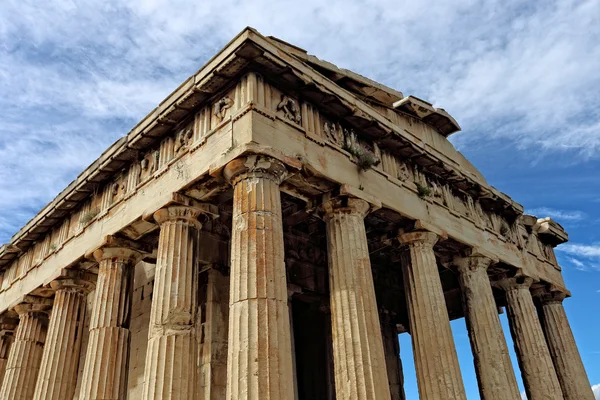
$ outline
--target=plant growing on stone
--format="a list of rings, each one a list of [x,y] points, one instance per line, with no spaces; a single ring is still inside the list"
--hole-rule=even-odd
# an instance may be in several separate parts
[[[431,188],[416,181],[414,182],[415,184],[417,189],[417,193],[419,197],[420,198],[425,198],[431,196],[432,192]]]
[[[99,214],[99,210],[96,209],[85,212],[80,218],[80,224],[84,225],[89,223]]]
[[[365,171],[379,164],[380,160],[372,153],[361,146],[353,142],[345,141],[344,144],[343,149],[347,151],[356,158],[357,164],[360,170]]]

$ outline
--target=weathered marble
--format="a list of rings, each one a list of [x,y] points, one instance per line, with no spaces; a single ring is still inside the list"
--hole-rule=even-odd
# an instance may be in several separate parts
[[[286,174],[285,166],[274,159],[251,156],[232,161],[225,168],[224,175],[234,187],[231,257],[230,305],[228,350],[227,399],[232,400],[288,400],[293,398],[292,354],[283,241],[283,236],[280,193],[279,186]]]
[[[521,398],[516,379],[508,353],[508,349],[498,315],[497,306],[493,296],[492,289],[487,270],[493,260],[479,255],[455,258],[462,295],[464,311],[478,380],[480,396],[482,400],[520,400]]]
[[[542,326],[560,385],[565,400],[594,400],[594,395],[569,323],[562,303],[566,295],[560,292],[553,292],[539,296],[541,304],[538,309]]]
[[[336,394],[337,400],[390,400],[390,392],[378,312],[364,224],[364,217],[371,207],[366,201],[353,198],[336,198],[325,202],[322,206],[323,217],[326,223],[328,245],[330,300],[331,308]]]
[[[71,399],[75,392],[80,351],[83,332],[86,303],[86,297],[94,288],[95,277],[91,274],[80,273],[73,271],[72,277],[53,281],[51,285],[55,292],[55,296],[39,373],[35,390],[34,400],[56,400]]]
[[[439,275],[433,247],[438,240],[438,236],[430,232],[417,231],[399,235],[399,240],[405,247],[401,259],[409,318],[410,328],[420,400],[458,399],[467,400],[458,362],[456,350],[450,326],[448,314]]]
[[[198,218],[202,213],[202,209],[180,205],[173,205],[155,212],[154,219],[160,224],[160,231],[152,303],[147,354],[145,368],[143,398],[147,400],[154,399],[193,399],[196,391],[196,340],[195,323],[197,308],[198,280],[198,233],[201,228],[201,224]]]
[[[47,330],[48,320],[48,312],[52,303],[49,299],[34,299],[30,296],[28,300],[31,303],[23,303],[16,306],[15,310],[19,315],[19,323],[16,331],[15,338],[10,350],[4,379],[0,393],[0,399],[21,400],[29,400],[33,399],[37,377],[39,372]]]
[[[529,400],[563,400],[561,389],[535,308],[530,290],[532,282],[531,278],[518,277],[505,279],[495,284],[506,292],[507,311],[511,333],[517,354],[522,377],[527,395]]]
[[[405,400],[404,381],[402,362],[400,358],[400,350],[397,326],[389,321],[389,316],[385,313],[381,313],[380,318],[381,324],[382,338],[387,369],[387,373],[390,389],[391,400]]]
[[[88,344],[79,398],[87,400],[122,400],[126,398],[127,367],[129,354],[130,334],[129,327],[131,316],[132,286],[132,267],[142,258],[142,253],[132,245],[115,240],[96,250],[93,254],[99,264],[99,271],[90,323]]]
[[[10,346],[13,340],[12,332],[2,331],[0,334],[0,388],[2,388],[2,383],[4,380],[4,375],[6,372],[6,365],[8,362],[8,354],[10,350]]]
[[[204,316],[202,318],[202,334],[200,348],[200,366],[199,389],[200,400],[221,400],[226,397],[227,381],[227,357],[229,314],[229,278],[217,269],[211,268],[202,274],[205,274],[205,283],[201,289],[205,296]]]

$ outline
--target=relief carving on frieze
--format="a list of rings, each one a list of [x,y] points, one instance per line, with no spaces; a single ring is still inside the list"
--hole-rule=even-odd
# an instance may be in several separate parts
[[[233,106],[234,102],[231,98],[226,96],[218,101],[214,106],[214,114],[217,118],[220,122],[221,121],[225,118],[227,110],[231,108]]]
[[[344,145],[344,135],[342,129],[336,123],[330,122],[325,121],[323,127],[323,131],[325,134],[325,136],[328,141],[341,147]]]
[[[301,113],[300,108],[298,102],[294,99],[286,95],[282,95],[281,100],[277,106],[277,111],[283,111],[285,118],[301,126]]]
[[[191,143],[193,138],[193,131],[191,127],[187,127],[187,128],[180,130],[177,134],[175,138],[174,149],[174,154],[177,155],[187,149]]]

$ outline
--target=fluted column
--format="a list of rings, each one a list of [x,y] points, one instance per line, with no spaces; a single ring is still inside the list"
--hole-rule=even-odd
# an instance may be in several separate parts
[[[293,399],[293,388],[291,338],[287,298],[286,272],[284,262],[284,250],[280,192],[279,186],[287,173],[284,165],[273,159],[256,156],[249,156],[230,162],[225,168],[224,175],[234,187],[231,251],[229,335],[228,344],[227,400],[234,400],[289,400]]]
[[[454,259],[458,270],[458,276],[462,294],[463,305],[474,361],[479,387],[480,396],[482,400],[520,400],[521,398],[514,372],[510,363],[506,341],[502,329],[487,270],[492,260],[486,257],[476,255]]]
[[[405,246],[402,256],[402,266],[414,358],[420,398],[422,400],[458,399],[465,400],[466,396],[460,370],[456,351],[450,326],[448,314],[433,248],[438,239],[436,233],[417,231],[400,235],[399,239]]]
[[[505,279],[495,284],[505,290],[507,303],[507,313],[511,332],[526,392],[529,400],[563,400],[561,390],[535,308],[530,291],[532,279],[523,277]]]
[[[322,204],[322,210],[326,224],[328,250],[330,301],[332,320],[332,329],[336,399],[341,400],[390,400],[390,392],[374,286],[364,223],[364,218],[370,208],[370,204],[363,200],[354,198],[335,198]]]
[[[201,225],[197,218],[203,213],[203,209],[184,205],[174,205],[162,209],[153,214],[160,227],[159,242],[151,311],[148,345],[145,365],[143,399],[192,399],[195,393],[196,373],[196,354],[195,322],[197,307],[198,279],[198,235]]]
[[[405,400],[403,368],[402,367],[402,362],[400,358],[400,350],[398,336],[398,331],[395,323],[390,320],[390,315],[386,312],[380,314],[382,337],[387,369],[387,373],[390,387],[391,400]]]
[[[33,399],[36,382],[40,367],[48,322],[47,317],[51,302],[47,299],[39,299],[39,302],[25,303],[15,306],[15,310],[19,315],[19,322],[8,359],[4,381],[0,394],[0,399],[21,400],[29,400]]]
[[[112,238],[101,248],[92,253],[99,263],[99,271],[90,321],[89,336],[79,398],[83,400],[121,400],[126,398],[126,390],[130,336],[129,328],[130,324],[133,287],[133,267],[141,258],[142,254],[133,242],[120,239]]]
[[[6,370],[11,345],[14,339],[14,331],[18,323],[18,320],[14,318],[0,317],[0,390],[2,386]]]
[[[229,298],[229,278],[217,269],[211,268],[204,272],[203,281],[201,292],[204,298],[203,334],[200,353],[200,377],[199,400],[221,400],[226,397],[227,383],[227,361]]]
[[[75,393],[82,335],[85,316],[86,297],[94,288],[95,276],[79,271],[71,271],[71,278],[62,279],[51,282],[52,288],[56,291],[41,364],[36,386],[34,400],[56,400],[71,399]]]
[[[12,342],[12,335],[8,334],[8,332],[0,332],[0,387],[1,389],[6,369],[8,359],[9,349]]]
[[[560,292],[553,292],[539,296],[541,304],[538,309],[543,329],[559,382],[561,386],[563,395],[565,400],[594,400],[594,396],[569,323],[562,303],[566,295]]]

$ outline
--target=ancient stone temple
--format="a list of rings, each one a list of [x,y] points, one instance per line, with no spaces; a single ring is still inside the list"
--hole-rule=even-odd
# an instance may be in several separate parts
[[[593,400],[593,396],[561,301],[569,296],[552,248],[568,240],[565,232],[555,221],[523,214],[523,207],[495,189],[447,140],[460,127],[446,111],[307,54],[304,50],[246,28],[127,134],[115,143],[0,249],[0,399],[61,399],[398,400],[404,397],[398,333],[411,337],[421,400],[466,399],[449,321],[465,317],[482,400],[520,400],[520,395],[498,315],[505,307],[529,400]]]

